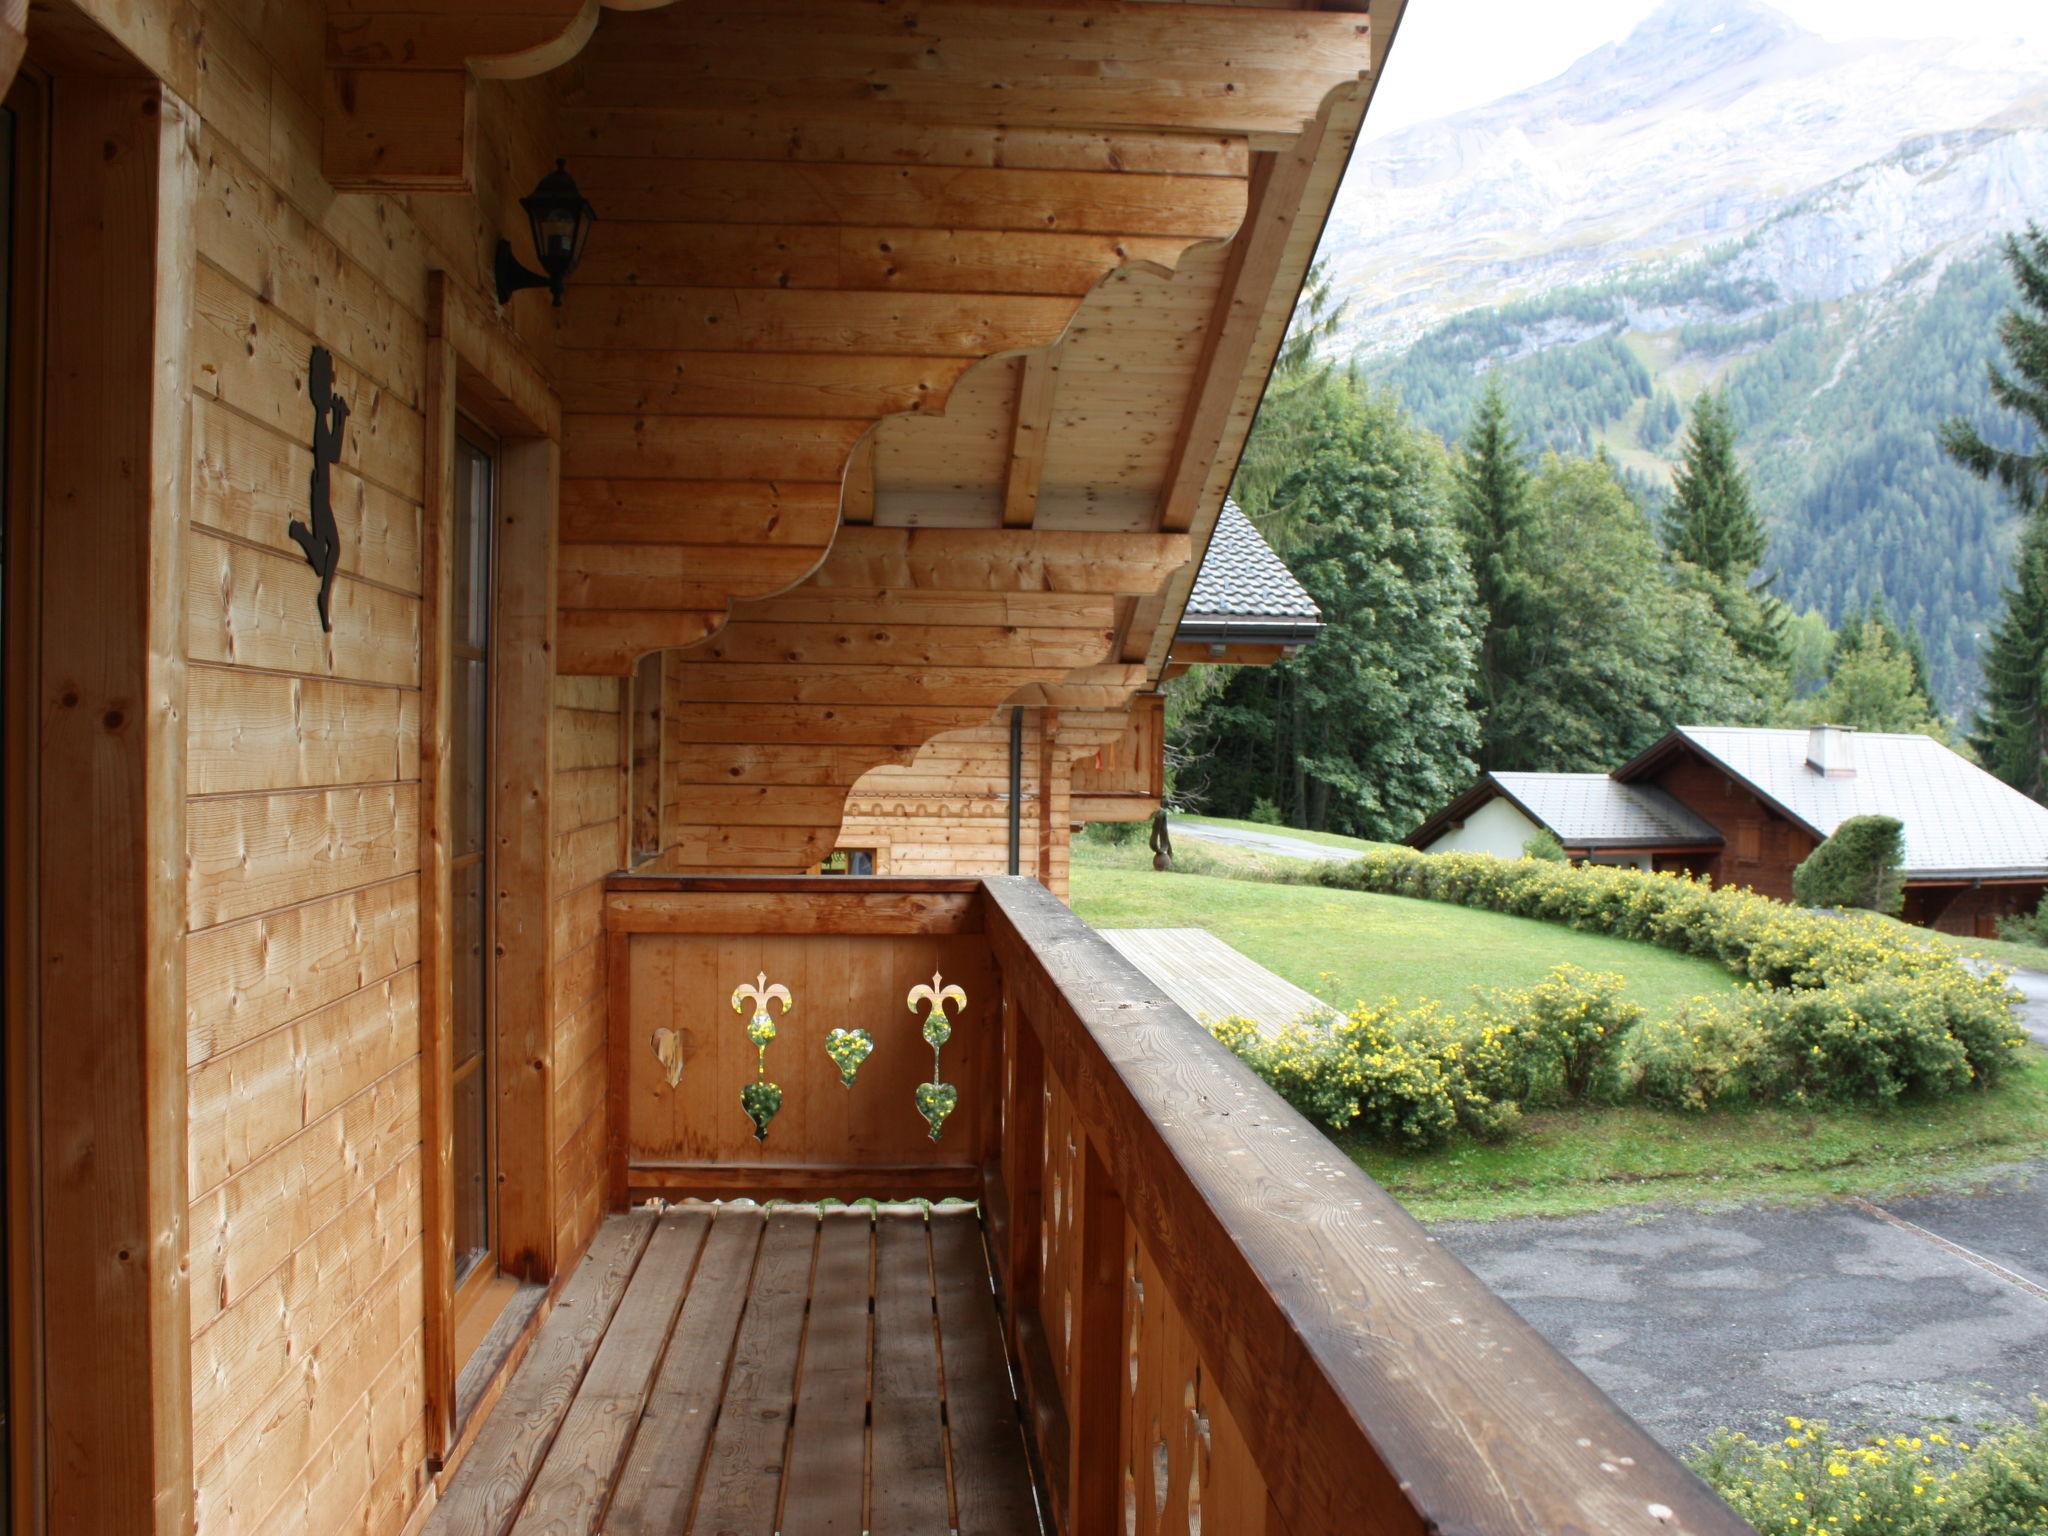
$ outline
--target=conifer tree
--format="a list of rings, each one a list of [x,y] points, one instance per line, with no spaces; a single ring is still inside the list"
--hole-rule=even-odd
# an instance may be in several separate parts
[[[2000,320],[1999,337],[2013,371],[2009,374],[1993,363],[1989,369],[1991,395],[1997,405],[2022,417],[2017,445],[2003,448],[1985,439],[1974,424],[1960,417],[1951,418],[1941,429],[1942,448],[1978,477],[2000,483],[2024,516],[2048,509],[2048,232],[2030,221],[2024,233],[2005,237],[2005,260],[2019,291],[2019,303]]]
[[[1892,622],[1879,602],[1865,614],[1845,617],[1828,671],[1828,682],[1819,692],[1796,702],[1786,714],[1786,724],[1837,724],[1868,732],[1917,732],[1947,743],[1951,729],[1928,694],[1924,665],[1915,658],[1913,641]]]
[[[1674,473],[1672,497],[1664,515],[1663,530],[1666,551],[1701,580],[1741,653],[1776,674],[1786,669],[1788,611],[1768,593],[1769,579],[1752,585],[1752,577],[1768,551],[1768,536],[1735,451],[1736,433],[1733,417],[1724,396],[1702,392],[1694,402],[1681,464]]]
[[[1969,741],[1987,770],[2038,801],[2048,802],[2048,530],[2040,516],[2029,518],[2021,533],[2015,585],[2007,591],[2004,611],[1991,635],[1982,659],[1983,693]]]
[[[1990,388],[1995,403],[2021,417],[2020,432],[2002,447],[1986,439],[1974,424],[1953,417],[1941,428],[1940,443],[1965,469],[2004,488],[2023,518],[2014,583],[2007,591],[2004,612],[1983,655],[1984,693],[1970,741],[1991,772],[2037,800],[2048,801],[2048,608],[2048,451],[2048,233],[2030,222],[2023,234],[2006,237],[2005,258],[2019,291],[2019,303],[2000,320],[1999,336],[2012,372],[1990,367]]]
[[[1665,542],[1671,553],[1720,581],[1746,586],[1751,573],[1761,564],[1767,550],[1767,534],[1753,504],[1747,479],[1736,457],[1734,420],[1724,397],[1703,392],[1695,400],[1681,464],[1674,474],[1672,500],[1665,517]]]
[[[1485,720],[1507,692],[1517,672],[1526,583],[1530,472],[1519,435],[1513,428],[1498,374],[1490,376],[1455,464],[1456,519],[1473,577],[1481,635],[1473,701],[1474,710]],[[1490,753],[1482,749],[1486,767],[1496,766]]]

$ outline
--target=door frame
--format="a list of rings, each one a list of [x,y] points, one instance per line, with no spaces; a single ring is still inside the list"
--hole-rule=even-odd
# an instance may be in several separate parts
[[[453,806],[448,712],[452,683],[450,586],[457,416],[474,417],[498,436],[490,692],[493,974],[489,1023],[496,1060],[494,1118],[498,1144],[495,1246],[499,1271],[530,1282],[551,1280],[557,1269],[553,1041],[552,722],[560,407],[552,388],[500,321],[445,273],[429,277],[422,647],[422,1102],[427,1450],[436,1467],[452,1461],[465,1426],[457,1422],[453,1228],[452,1021],[452,923],[450,872]]]

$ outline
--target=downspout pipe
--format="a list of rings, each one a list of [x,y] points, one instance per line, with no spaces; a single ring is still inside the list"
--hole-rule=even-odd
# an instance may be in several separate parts
[[[1021,811],[1023,707],[1017,706],[1012,709],[1010,722],[1008,864],[1008,873],[1013,876],[1020,874],[1021,848]]]

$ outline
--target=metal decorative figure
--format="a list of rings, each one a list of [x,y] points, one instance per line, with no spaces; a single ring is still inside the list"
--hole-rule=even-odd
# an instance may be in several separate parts
[[[849,1089],[853,1086],[859,1068],[874,1050],[874,1041],[869,1031],[863,1028],[848,1029],[835,1027],[827,1035],[825,1049],[839,1071],[843,1086]]]
[[[682,1049],[682,1037],[679,1031],[664,1027],[655,1029],[653,1036],[653,1047],[658,1060],[662,1065],[667,1083],[672,1089],[678,1086],[683,1073],[684,1061]]]
[[[745,999],[752,998],[755,1011],[747,1026],[747,1036],[757,1049],[757,1078],[741,1088],[741,1105],[755,1126],[756,1141],[765,1141],[768,1125],[782,1105],[783,1089],[765,1077],[765,1049],[778,1033],[769,1013],[769,1002],[778,1001],[785,1016],[792,1006],[791,993],[783,984],[768,985],[765,971],[758,974],[756,983],[738,986],[731,995],[734,1013],[743,1012]]]
[[[310,480],[309,522],[291,521],[287,533],[297,543],[320,580],[317,603],[323,630],[331,633],[330,597],[339,557],[338,529],[331,505],[329,471],[339,459],[349,410],[346,401],[333,392],[333,358],[328,349],[315,345],[309,359],[308,392],[315,414],[312,448],[314,462]]]
[[[935,973],[930,983],[914,985],[907,997],[907,1007],[915,1014],[921,1000],[929,1005],[922,1027],[923,1038],[931,1045],[934,1055],[933,1080],[916,1086],[915,1097],[917,1109],[930,1126],[930,1140],[939,1141],[944,1122],[957,1106],[958,1092],[956,1086],[940,1080],[940,1052],[952,1033],[952,1021],[945,1008],[950,1001],[956,1011],[964,1011],[968,999],[960,986],[944,984],[941,974]]]

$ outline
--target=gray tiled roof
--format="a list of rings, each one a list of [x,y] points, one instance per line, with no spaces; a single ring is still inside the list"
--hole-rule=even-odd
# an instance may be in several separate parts
[[[1690,846],[1719,843],[1722,837],[1713,827],[1662,790],[1618,782],[1604,773],[1497,772],[1488,775],[1494,783],[1569,847],[1609,846]]]
[[[1314,623],[1322,618],[1318,607],[1235,502],[1226,499],[1189,598],[1182,623],[1269,619]]]
[[[1808,766],[1808,730],[1782,729],[1683,726],[1677,729],[1685,739],[1824,837],[1853,814],[1885,814],[1904,822],[1907,874],[1922,878],[1938,875],[2016,875],[2048,872],[2048,810],[1931,738],[1916,734],[1845,732],[1852,777],[1826,777]]]

